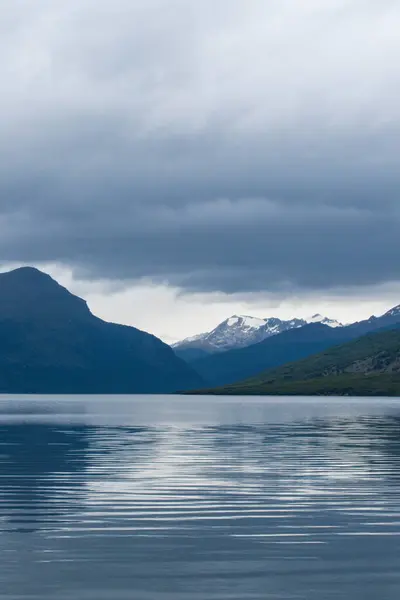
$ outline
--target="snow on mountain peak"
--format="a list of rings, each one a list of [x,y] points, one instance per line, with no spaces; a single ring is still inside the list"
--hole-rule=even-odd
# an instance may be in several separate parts
[[[272,317],[263,319],[246,315],[233,315],[218,325],[211,331],[188,338],[173,345],[174,348],[186,348],[190,347],[203,349],[209,352],[218,352],[234,348],[238,348],[260,342],[267,338],[291,329],[298,328],[304,326],[308,323],[321,323],[333,327],[338,327],[343,325],[338,322],[327,318],[317,313],[308,319],[292,319],[287,321]]]
[[[307,323],[319,323],[323,321],[324,319],[325,318],[321,315],[317,313],[310,317],[306,317],[305,319]]]
[[[258,329],[261,327],[265,326],[266,320],[246,315],[234,315],[222,323],[219,327],[225,326],[230,327],[235,327],[241,329]]]
[[[257,329],[265,325],[265,321],[266,320],[255,317],[244,316],[244,325],[247,327],[255,328]]]
[[[232,316],[234,317],[230,317],[226,322],[226,325],[230,327],[231,327],[237,324],[239,320],[239,317],[236,316]]]
[[[400,305],[398,305],[394,307],[393,308],[386,312],[384,316],[395,316],[399,315],[400,317]]]
[[[315,323],[320,323],[328,326],[334,328],[343,326],[344,325],[336,320],[330,319],[321,315],[321,314],[317,313],[312,316],[305,319],[305,320],[308,324]]]

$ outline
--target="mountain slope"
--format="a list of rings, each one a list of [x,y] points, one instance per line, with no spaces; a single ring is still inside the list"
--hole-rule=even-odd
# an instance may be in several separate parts
[[[262,373],[257,376],[242,382],[214,390],[217,394],[327,394],[374,395],[400,395],[400,329],[368,334],[343,345],[337,346],[315,355]]]
[[[192,365],[211,386],[224,385],[245,379],[257,374],[263,370],[305,357],[341,342],[344,339],[340,329],[334,329],[324,325],[315,323],[297,329],[289,330],[258,343],[244,348],[232,350],[223,353],[211,355],[193,362]]]
[[[194,361],[198,360],[207,356],[211,353],[201,348],[193,347],[189,346],[189,347],[178,348],[174,348],[174,353],[175,351],[176,356],[182,359],[189,364],[193,363]]]
[[[242,395],[247,396],[251,395],[288,396],[352,396],[365,397],[369,396],[392,397],[400,397],[400,374],[359,375],[356,374],[305,380],[277,385],[253,386],[243,386],[235,385],[203,390],[196,392],[188,392],[189,394],[214,395]]]
[[[269,338],[257,344],[236,350],[232,350],[219,354],[211,355],[192,362],[193,366],[212,387],[223,386],[252,377],[263,371],[315,354],[333,346],[341,344],[364,335],[369,332],[396,326],[400,321],[400,307],[395,307],[380,317],[375,317],[349,326],[334,328],[318,323],[313,323],[297,329],[292,329]]]
[[[388,328],[393,325],[397,325],[400,321],[400,305],[397,305],[389,310],[381,316],[377,317],[373,316],[366,320],[354,323],[345,327],[348,331],[353,331],[359,336],[374,331],[381,329]]]
[[[35,269],[27,267],[0,274],[0,393],[168,393],[187,386],[191,389],[202,384],[202,379],[190,366],[176,356],[170,347],[157,338],[132,327],[106,323],[92,314],[83,300],[73,295],[47,275]]]
[[[282,320],[274,317],[262,319],[243,315],[234,315],[221,323],[212,331],[183,340],[173,345],[176,354],[189,362],[196,360],[206,355],[245,347],[258,343],[268,338],[288,330],[298,328],[311,323],[322,323],[334,327],[340,327],[340,323],[317,314],[307,319],[300,319]]]

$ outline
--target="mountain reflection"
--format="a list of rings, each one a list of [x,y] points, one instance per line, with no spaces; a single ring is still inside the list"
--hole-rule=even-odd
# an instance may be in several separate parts
[[[80,499],[85,483],[84,473],[87,466],[88,438],[88,428],[82,425],[59,425],[30,422],[14,423],[0,424],[0,479],[1,483],[0,494],[1,505],[0,512],[11,523],[27,523],[32,528],[43,520],[50,520]]]
[[[73,522],[75,514],[81,514],[85,507],[91,505],[91,496],[111,483],[113,491],[119,486],[124,487],[123,481],[128,479],[135,469],[135,461],[139,462],[137,470],[143,479],[147,470],[151,473],[152,454],[148,448],[154,443],[154,436],[148,436],[148,427],[99,427],[81,424],[58,424],[38,422],[14,422],[0,424],[0,516],[5,524],[15,525],[14,530],[32,531],[41,526],[47,528]]]

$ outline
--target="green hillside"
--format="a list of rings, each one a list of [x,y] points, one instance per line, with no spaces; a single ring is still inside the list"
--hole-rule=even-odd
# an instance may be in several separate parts
[[[341,344],[345,344],[373,332],[392,330],[400,327],[400,305],[385,313],[382,317],[375,317],[343,327],[333,328],[320,323],[313,323],[297,328],[288,330],[268,338],[259,343],[244,347],[222,352],[210,354],[197,360],[191,361],[191,366],[199,373],[210,388],[233,385],[252,377],[256,377],[268,369],[275,369],[291,362],[301,360]]]
[[[367,335],[345,344],[328,349],[320,353],[275,369],[265,371],[257,376],[238,383],[206,391],[201,393],[226,394],[297,395],[371,395],[400,396],[400,330],[392,330]]]

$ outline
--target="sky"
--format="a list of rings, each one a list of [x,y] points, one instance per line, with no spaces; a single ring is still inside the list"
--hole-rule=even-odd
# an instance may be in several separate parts
[[[24,263],[39,266],[86,299],[95,314],[112,321],[132,324],[171,341],[209,329],[232,314],[290,317],[321,313],[346,322],[378,314],[400,302],[400,69],[400,2],[394,0],[191,0],[5,0],[0,5],[0,50],[2,58],[2,92],[0,99],[0,262],[2,271]]]

